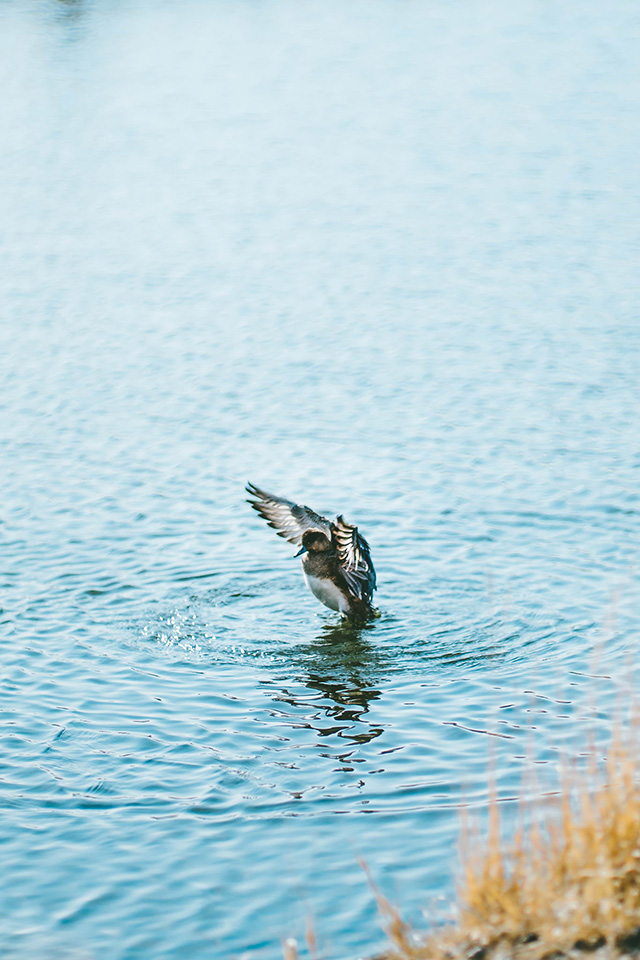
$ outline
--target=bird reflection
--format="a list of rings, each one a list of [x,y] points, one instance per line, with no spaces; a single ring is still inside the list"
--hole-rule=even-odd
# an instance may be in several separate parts
[[[308,699],[302,691],[285,688],[275,698],[296,708],[305,707],[308,723],[322,739],[339,738],[350,745],[348,749],[326,755],[350,764],[364,762],[364,758],[355,757],[354,745],[363,745],[377,738],[384,732],[384,727],[368,721],[369,705],[383,695],[376,685],[382,678],[380,674],[382,664],[374,646],[367,640],[367,633],[373,625],[357,625],[345,621],[338,624],[325,624],[320,635],[311,643],[288,652],[289,663],[297,669],[291,679],[301,682],[313,694]],[[313,714],[320,707],[323,714]]]
[[[86,7],[85,0],[56,0],[55,8],[52,8],[56,19],[59,22],[72,24],[80,20],[87,12]],[[67,39],[77,39],[74,31],[68,35]]]

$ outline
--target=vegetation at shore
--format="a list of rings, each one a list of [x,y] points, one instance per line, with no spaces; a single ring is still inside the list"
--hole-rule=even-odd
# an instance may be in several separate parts
[[[398,910],[377,894],[391,944],[384,956],[387,960],[480,960],[503,957],[519,960],[557,960],[589,954],[640,954],[640,765],[636,722],[626,733],[614,736],[604,761],[598,765],[593,751],[587,767],[566,770],[561,790],[532,812],[524,809],[514,836],[506,842],[501,837],[498,798],[492,797],[487,841],[480,843],[467,830],[455,922],[422,937],[404,923]]]
[[[553,960],[613,957],[640,953],[640,752],[638,748],[638,722],[634,722],[625,734],[618,733],[611,742],[605,759],[598,764],[594,750],[587,764],[566,769],[560,791],[531,808],[522,802],[518,827],[512,837],[504,841],[500,825],[500,804],[495,791],[490,804],[489,823],[486,839],[480,843],[477,832],[464,828],[461,876],[453,921],[426,934],[418,933],[403,920],[400,911],[376,890],[376,894],[390,946],[374,960]],[[285,944],[285,960],[297,960],[297,949],[293,940]],[[312,935],[307,938],[311,957],[317,955]]]

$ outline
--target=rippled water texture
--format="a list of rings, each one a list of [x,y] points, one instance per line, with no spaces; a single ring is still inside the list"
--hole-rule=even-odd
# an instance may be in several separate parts
[[[57,960],[278,958],[280,937],[300,934],[310,913],[326,960],[363,955],[381,946],[375,903],[358,859],[414,922],[425,925],[454,891],[461,803],[486,811],[489,768],[497,770],[507,823],[521,794],[537,798],[555,787],[559,756],[605,734],[634,686],[628,679],[639,639],[639,74],[640,13],[632,0],[477,2],[358,0],[5,2],[0,7],[1,129],[1,598],[0,891],[3,957]],[[379,619],[362,630],[348,629],[306,591],[293,552],[244,503],[245,480],[358,523],[371,543],[379,578]]]

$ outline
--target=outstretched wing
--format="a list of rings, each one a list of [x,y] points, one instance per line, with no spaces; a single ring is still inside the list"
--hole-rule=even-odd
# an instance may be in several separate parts
[[[367,541],[358,532],[357,527],[347,523],[342,516],[338,516],[336,521],[332,526],[334,541],[336,545],[341,570],[350,588],[359,599],[371,600],[372,594],[376,587],[376,576]]]
[[[255,499],[248,500],[251,506],[267,521],[268,525],[276,530],[279,536],[296,545],[301,545],[303,533],[308,530],[319,530],[331,539],[331,525],[327,519],[317,514],[309,508],[268,493],[249,483],[246,487],[247,492]]]

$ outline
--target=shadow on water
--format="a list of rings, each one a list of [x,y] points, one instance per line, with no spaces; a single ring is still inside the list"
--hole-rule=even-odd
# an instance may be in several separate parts
[[[317,639],[308,644],[281,651],[282,659],[287,661],[290,684],[282,686],[282,679],[266,682],[270,686],[276,682],[281,688],[274,698],[278,702],[306,711],[308,718],[314,715],[320,722],[310,722],[321,738],[337,737],[354,744],[365,744],[380,736],[385,731],[379,724],[369,723],[368,716],[371,703],[381,698],[382,692],[379,688],[383,680],[383,659],[366,635],[371,625],[358,625],[343,622],[324,624]],[[319,706],[323,712],[320,717],[317,712]]]

